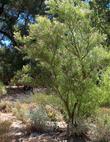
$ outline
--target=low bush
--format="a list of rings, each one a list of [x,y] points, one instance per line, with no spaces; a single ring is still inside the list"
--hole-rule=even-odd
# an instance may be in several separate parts
[[[39,131],[37,132],[45,131],[47,126],[48,125],[46,125],[49,120],[49,118],[46,111],[43,106],[38,105],[36,108],[35,104],[32,104],[30,105],[17,103],[15,107],[14,109],[13,107],[13,112],[16,117],[24,123],[25,123],[27,130],[25,130],[29,133],[33,131]]]
[[[37,107],[31,111],[30,112],[28,116],[30,120],[30,127],[31,131],[36,131],[41,132],[46,130],[47,123],[49,120],[48,116],[44,108],[40,106],[38,107]]]
[[[57,96],[54,95],[56,94],[49,95],[51,94],[42,93],[38,93],[34,95],[33,94],[32,99],[28,98],[30,99],[26,100],[29,104],[29,102],[33,103],[32,102],[37,105],[45,107],[46,111],[47,114],[51,121],[61,121],[63,120],[62,113],[64,113],[64,109],[62,104],[60,100]]]

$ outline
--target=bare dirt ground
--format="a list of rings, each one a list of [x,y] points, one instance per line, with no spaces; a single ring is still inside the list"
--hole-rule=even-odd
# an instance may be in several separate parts
[[[11,123],[9,135],[11,136],[11,142],[60,142],[61,136],[62,138],[65,134],[66,133],[56,132],[51,132],[51,131],[48,133],[39,133],[35,132],[31,133],[28,134],[26,130],[26,126],[22,121],[18,120],[17,120],[16,116],[13,115],[13,113],[9,113],[2,111],[0,111],[0,121],[10,121]],[[10,94],[1,97],[0,100],[0,101],[5,102],[3,101],[8,101],[10,103],[15,104],[17,102],[23,103],[26,99],[31,97],[32,94],[29,92],[26,93],[21,90],[13,91],[12,89],[12,91],[8,93]],[[61,142],[65,142],[67,141],[63,141]],[[61,124],[60,124],[58,125],[63,125]]]
[[[64,122],[59,123],[58,125],[60,129],[56,131],[52,131],[39,133],[40,132],[34,132],[28,133],[27,130],[26,125],[21,121],[16,118],[16,116],[14,116],[12,112],[5,112],[0,110],[0,121],[10,121],[11,123],[9,135],[11,136],[11,141],[7,141],[10,142],[66,142],[68,141],[63,139],[67,139],[65,137],[66,133],[65,128],[66,128],[65,124],[62,123]],[[4,102],[6,101],[12,104],[16,104],[18,102],[22,103],[21,104],[25,102],[27,98],[31,99],[32,95],[32,93],[28,91],[29,92],[25,92],[20,89],[16,90],[11,90],[8,95],[2,96],[0,99],[0,101]],[[108,108],[101,108],[102,112],[105,113],[110,114],[110,109]],[[89,136],[91,136],[92,140],[95,134],[93,133],[95,132],[94,130],[89,132]],[[92,124],[91,123],[91,128],[96,129],[96,125]],[[41,91],[43,91],[38,89],[37,92]],[[80,140],[76,142],[82,142]],[[63,126],[63,130],[62,128]],[[5,142],[4,140],[3,142]],[[73,142],[72,140],[71,142]]]
[[[9,134],[11,137],[11,142],[61,142],[59,141],[63,142],[67,142],[65,141],[60,140],[63,139],[61,138],[65,135],[65,131],[64,133],[58,132],[53,132],[45,133],[45,132],[40,133],[35,132],[27,134],[26,129],[26,125],[22,123],[22,121],[16,119],[15,115],[14,117],[12,113],[1,113],[0,111],[0,121],[11,121],[12,123],[10,127],[10,131]]]

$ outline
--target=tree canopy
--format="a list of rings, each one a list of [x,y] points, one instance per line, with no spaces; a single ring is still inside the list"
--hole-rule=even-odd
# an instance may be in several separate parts
[[[98,28],[99,29],[101,33],[103,33],[107,35],[107,38],[104,43],[105,44],[108,46],[110,45],[110,1],[108,0],[93,0],[91,1],[90,2],[90,6],[93,11],[93,15],[92,20],[93,26]]]
[[[44,14],[44,10],[45,6],[44,4],[44,0],[0,0],[0,40],[1,38],[0,42],[2,45],[2,38],[4,41],[4,36],[6,36],[8,41],[9,40],[13,42],[12,43],[15,47],[17,44],[16,39],[14,37],[14,33],[16,29],[20,30],[22,36],[28,34],[28,23],[32,21],[35,16],[35,15],[40,14]]]
[[[83,2],[70,0],[62,0],[62,1],[51,0],[47,2],[49,8],[49,12],[53,15],[57,14],[59,16],[54,17],[52,21],[47,18],[46,16],[42,17],[37,16],[37,23],[33,25],[30,25],[30,35],[22,39],[20,37],[18,32],[16,36],[25,46],[25,51],[29,57],[39,61],[42,69],[47,69],[50,73],[49,79],[46,74],[42,74],[42,76],[36,75],[34,79],[36,85],[41,81],[46,79],[45,83],[46,83],[45,87],[51,88],[58,98],[59,97],[64,106],[65,112],[67,115],[67,121],[70,127],[72,127],[74,131],[76,130],[80,120],[86,118],[92,114],[103,99],[104,95],[99,92],[100,88],[97,84],[97,80],[99,79],[99,75],[100,71],[104,72],[107,68],[110,62],[110,54],[106,48],[102,44],[106,37],[105,33],[100,32],[98,28],[92,25],[92,14],[93,14],[88,5]]]

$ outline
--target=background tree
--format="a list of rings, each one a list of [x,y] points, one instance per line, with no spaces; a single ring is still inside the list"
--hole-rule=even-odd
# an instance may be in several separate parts
[[[42,66],[39,62],[38,60],[36,63],[34,59],[32,64],[32,59],[29,61],[31,62],[25,65],[23,65],[22,69],[18,70],[15,74],[11,79],[11,84],[17,85],[15,84],[22,85],[29,87],[29,86],[32,87],[37,87],[35,88],[39,87],[37,88],[41,87],[42,88],[49,87],[48,83],[51,83],[48,81],[47,83],[48,78],[50,78],[51,74],[47,68]]]
[[[27,60],[23,60],[24,54],[23,54],[16,49],[12,48],[14,49],[7,48],[5,47],[1,47],[3,48],[0,48],[0,79],[4,84],[8,85],[11,79],[15,74],[17,71],[18,69],[19,71],[22,67],[24,65],[30,62]]]
[[[44,4],[44,0],[0,0],[0,33],[1,39],[0,43],[2,43],[2,38],[3,40],[5,35],[8,39],[8,40],[12,41],[13,45],[15,46],[17,45],[16,41],[14,37],[14,32],[16,29],[16,25],[18,25],[18,30],[20,30],[22,36],[28,34],[28,23],[33,21],[34,20],[34,16],[38,14],[44,14],[44,10],[45,6]]]
[[[44,0],[0,0],[0,47],[2,48],[4,46],[11,48],[15,48],[15,46],[16,46],[18,50],[19,44],[14,35],[15,30],[16,31],[20,31],[20,35],[23,36],[25,36],[29,34],[29,29],[28,24],[30,23],[34,23],[35,21],[35,15],[40,14],[44,14],[45,12],[45,7]],[[1,48],[0,52],[1,55],[0,60],[1,58],[0,68],[0,73],[1,71],[0,77],[3,82],[7,84],[13,76],[17,70],[22,69],[22,66],[27,62],[23,61],[24,55],[24,54],[20,52],[15,49],[9,49],[3,48],[3,51]],[[28,60],[29,62],[26,63],[30,63],[30,61]]]
[[[109,25],[110,21],[110,1],[108,0],[93,0],[91,1],[90,2],[90,7],[93,12],[92,21],[93,26],[96,27],[97,27],[97,30],[98,28],[100,32],[106,34],[107,36],[107,38],[104,43],[105,44],[108,46],[110,45],[110,23]]]

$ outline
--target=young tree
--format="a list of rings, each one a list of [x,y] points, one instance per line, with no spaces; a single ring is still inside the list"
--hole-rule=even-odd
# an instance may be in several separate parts
[[[106,50],[101,44],[105,36],[100,34],[97,30],[91,26],[91,12],[89,8],[83,2],[72,0],[51,0],[47,2],[50,9],[49,12],[54,15],[57,15],[57,18],[55,18],[51,21],[46,17],[37,17],[38,23],[30,26],[30,36],[26,37],[23,42],[26,44],[25,49],[30,57],[40,61],[41,65],[47,69],[51,72],[50,76],[47,81],[48,87],[52,89],[61,100],[64,106],[67,116],[67,120],[69,133],[76,134],[82,133],[82,130],[79,129],[80,120],[82,120],[86,117],[90,116],[94,111],[100,102],[101,96],[97,93],[98,87],[97,88],[96,83],[98,76],[98,72],[100,68],[106,68],[110,55]]]

